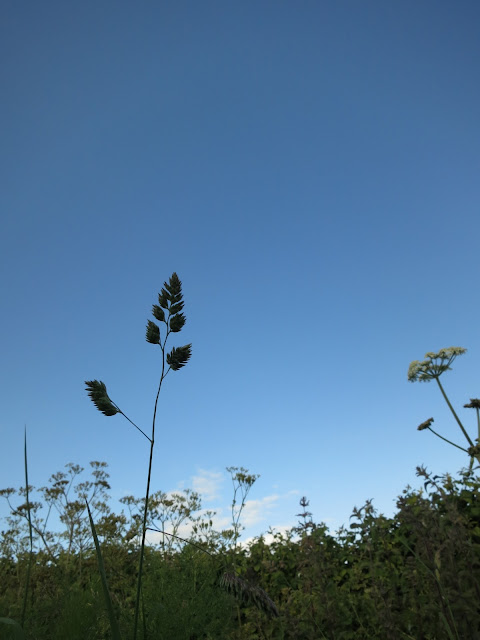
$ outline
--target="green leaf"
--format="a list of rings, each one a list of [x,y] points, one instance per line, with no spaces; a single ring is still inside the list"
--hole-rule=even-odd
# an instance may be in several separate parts
[[[147,342],[154,344],[160,344],[160,330],[158,325],[149,320],[147,321],[146,338]]]
[[[152,310],[152,312],[155,318],[160,321],[163,322],[165,321],[165,314],[162,308],[157,305],[153,305]]]
[[[173,332],[179,332],[183,327],[185,325],[186,319],[185,315],[182,313],[178,313],[170,318],[169,324],[170,326],[170,331]]]
[[[109,617],[112,636],[114,640],[121,640],[119,628],[115,615],[107,581],[103,559],[93,520],[87,500],[86,502],[87,506],[91,529],[94,540],[101,579],[104,595],[106,605]]]
[[[167,364],[175,371],[183,367],[188,361],[191,356],[191,349],[192,345],[188,344],[181,347],[176,348],[174,347],[170,353],[166,357]]]
[[[107,394],[106,385],[101,381],[94,380],[92,381],[85,381],[87,388],[88,394],[98,410],[107,416],[112,416],[117,414],[120,410],[116,407]]]
[[[0,623],[2,623],[8,625],[13,626],[13,631],[15,640],[24,640],[25,636],[23,631],[22,628],[19,623],[9,618],[3,617],[0,618]]]
[[[279,612],[275,604],[264,590],[258,586],[249,583],[239,576],[231,572],[224,572],[220,579],[220,586],[226,591],[231,594],[236,598],[246,604],[251,603],[259,609],[272,617],[279,617]]]

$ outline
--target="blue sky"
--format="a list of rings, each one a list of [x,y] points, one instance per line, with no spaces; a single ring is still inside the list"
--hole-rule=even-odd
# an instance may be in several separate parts
[[[219,521],[226,522],[232,493],[225,467],[236,464],[261,475],[249,497],[245,536],[296,524],[300,496],[307,495],[314,519],[336,530],[370,497],[378,510],[391,518],[403,487],[422,485],[414,470],[421,463],[434,473],[456,472],[469,462],[465,454],[415,427],[433,415],[436,430],[463,446],[463,438],[435,384],[408,384],[407,365],[427,352],[454,345],[469,349],[443,377],[446,390],[474,438],[475,415],[461,406],[479,394],[480,339],[477,300],[480,173],[479,3],[475,2],[263,2],[95,2],[3,2],[0,11],[1,105],[0,276],[2,280],[1,346],[0,487],[22,485],[23,429],[27,424],[31,483],[40,487],[69,461],[87,467],[90,460],[108,461],[114,502],[126,494],[144,494],[149,445],[121,416],[106,418],[95,410],[84,389],[84,380],[103,379],[113,400],[140,426],[149,429],[160,366],[159,350],[145,341],[145,325],[164,281],[176,270],[183,284],[187,324],[172,346],[193,342],[192,361],[181,371],[169,374],[162,389],[152,488],[167,491],[188,487],[204,490],[204,506],[218,510]]]

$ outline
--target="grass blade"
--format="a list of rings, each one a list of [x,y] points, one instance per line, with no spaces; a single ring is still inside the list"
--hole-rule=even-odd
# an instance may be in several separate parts
[[[32,561],[33,557],[33,538],[31,517],[29,497],[28,469],[27,456],[27,448],[26,427],[25,425],[24,442],[24,461],[25,475],[26,495],[26,499],[28,519],[29,529],[30,549],[26,580],[24,597],[21,620],[21,627],[25,629],[25,622],[27,603],[28,590],[30,581]]]
[[[25,636],[21,626],[20,627],[19,623],[9,618],[3,617],[1,618],[0,619],[0,623],[1,623],[12,626],[15,640],[25,640]]]
[[[114,610],[108,586],[103,559],[92,516],[89,507],[88,502],[86,501],[89,517],[92,533],[96,549],[97,557],[106,606],[108,612],[113,640],[121,640],[120,632]]]

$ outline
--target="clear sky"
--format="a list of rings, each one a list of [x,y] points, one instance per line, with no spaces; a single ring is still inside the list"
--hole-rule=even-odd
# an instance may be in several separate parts
[[[216,510],[225,523],[232,493],[225,467],[236,464],[261,475],[249,497],[245,537],[296,524],[301,495],[309,497],[312,516],[335,531],[368,499],[389,518],[404,487],[423,485],[414,468],[422,463],[435,473],[456,472],[468,463],[468,456],[416,426],[433,415],[435,429],[463,447],[466,443],[435,384],[407,383],[408,364],[444,347],[461,346],[469,349],[442,378],[448,394],[475,439],[475,415],[461,406],[479,394],[480,337],[478,315],[480,156],[480,4],[475,0],[336,1],[81,2],[4,0],[0,9],[1,110],[0,188],[1,333],[0,488],[23,483],[23,429],[27,424],[31,484],[41,486],[68,462],[108,461],[114,509],[124,494],[144,494],[149,443],[120,416],[106,418],[95,409],[85,391],[84,380],[103,379],[113,400],[139,425],[149,430],[159,373],[160,351],[145,341],[145,325],[164,281],[175,271],[182,280],[187,324],[171,345],[194,343],[190,364],[167,377],[161,396],[152,490],[204,489],[204,506]]]

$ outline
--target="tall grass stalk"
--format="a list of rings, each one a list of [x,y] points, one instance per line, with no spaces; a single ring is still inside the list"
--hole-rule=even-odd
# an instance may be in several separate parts
[[[28,519],[29,531],[29,540],[30,546],[29,557],[25,587],[21,621],[21,626],[25,631],[25,623],[27,603],[28,591],[30,581],[32,561],[33,561],[33,535],[31,517],[29,495],[28,469],[27,448],[26,424],[25,426],[24,439],[24,461],[25,475],[26,497],[26,507]]]
[[[4,617],[0,617],[0,623],[5,624],[13,630],[15,640],[25,640],[25,635],[22,628],[19,623],[14,620]]]
[[[151,435],[150,437],[125,415],[115,403],[109,398],[105,384],[98,380],[86,381],[88,394],[99,411],[108,417],[120,413],[139,431],[150,441],[150,449],[142,529],[134,621],[133,640],[137,639],[137,632],[142,590],[142,580],[145,550],[149,499],[155,437],[155,431],[158,402],[163,381],[171,370],[177,371],[187,363],[191,356],[191,343],[174,349],[166,354],[166,343],[170,333],[179,333],[185,324],[186,318],[182,312],[184,305],[180,280],[174,271],[168,283],[164,281],[164,286],[158,296],[158,305],[153,305],[152,313],[156,320],[166,325],[164,339],[162,340],[160,328],[155,322],[147,320],[146,337],[147,342],[160,346],[162,357],[162,369],[154,406]]]
[[[87,500],[86,502],[87,509],[95,545],[104,596],[107,608],[113,640],[121,640],[121,637],[117,621],[115,615],[109,589],[102,555],[91,512]]]
[[[29,528],[29,541],[30,545],[29,554],[22,609],[21,624],[9,618],[3,617],[0,618],[0,623],[10,626],[13,630],[14,636],[17,640],[25,640],[25,627],[26,613],[28,598],[28,591],[30,583],[31,573],[31,568],[33,560],[33,531],[31,519],[31,508],[29,496],[28,467],[27,445],[26,426],[25,424],[24,437],[24,457],[25,485],[26,509]]]

